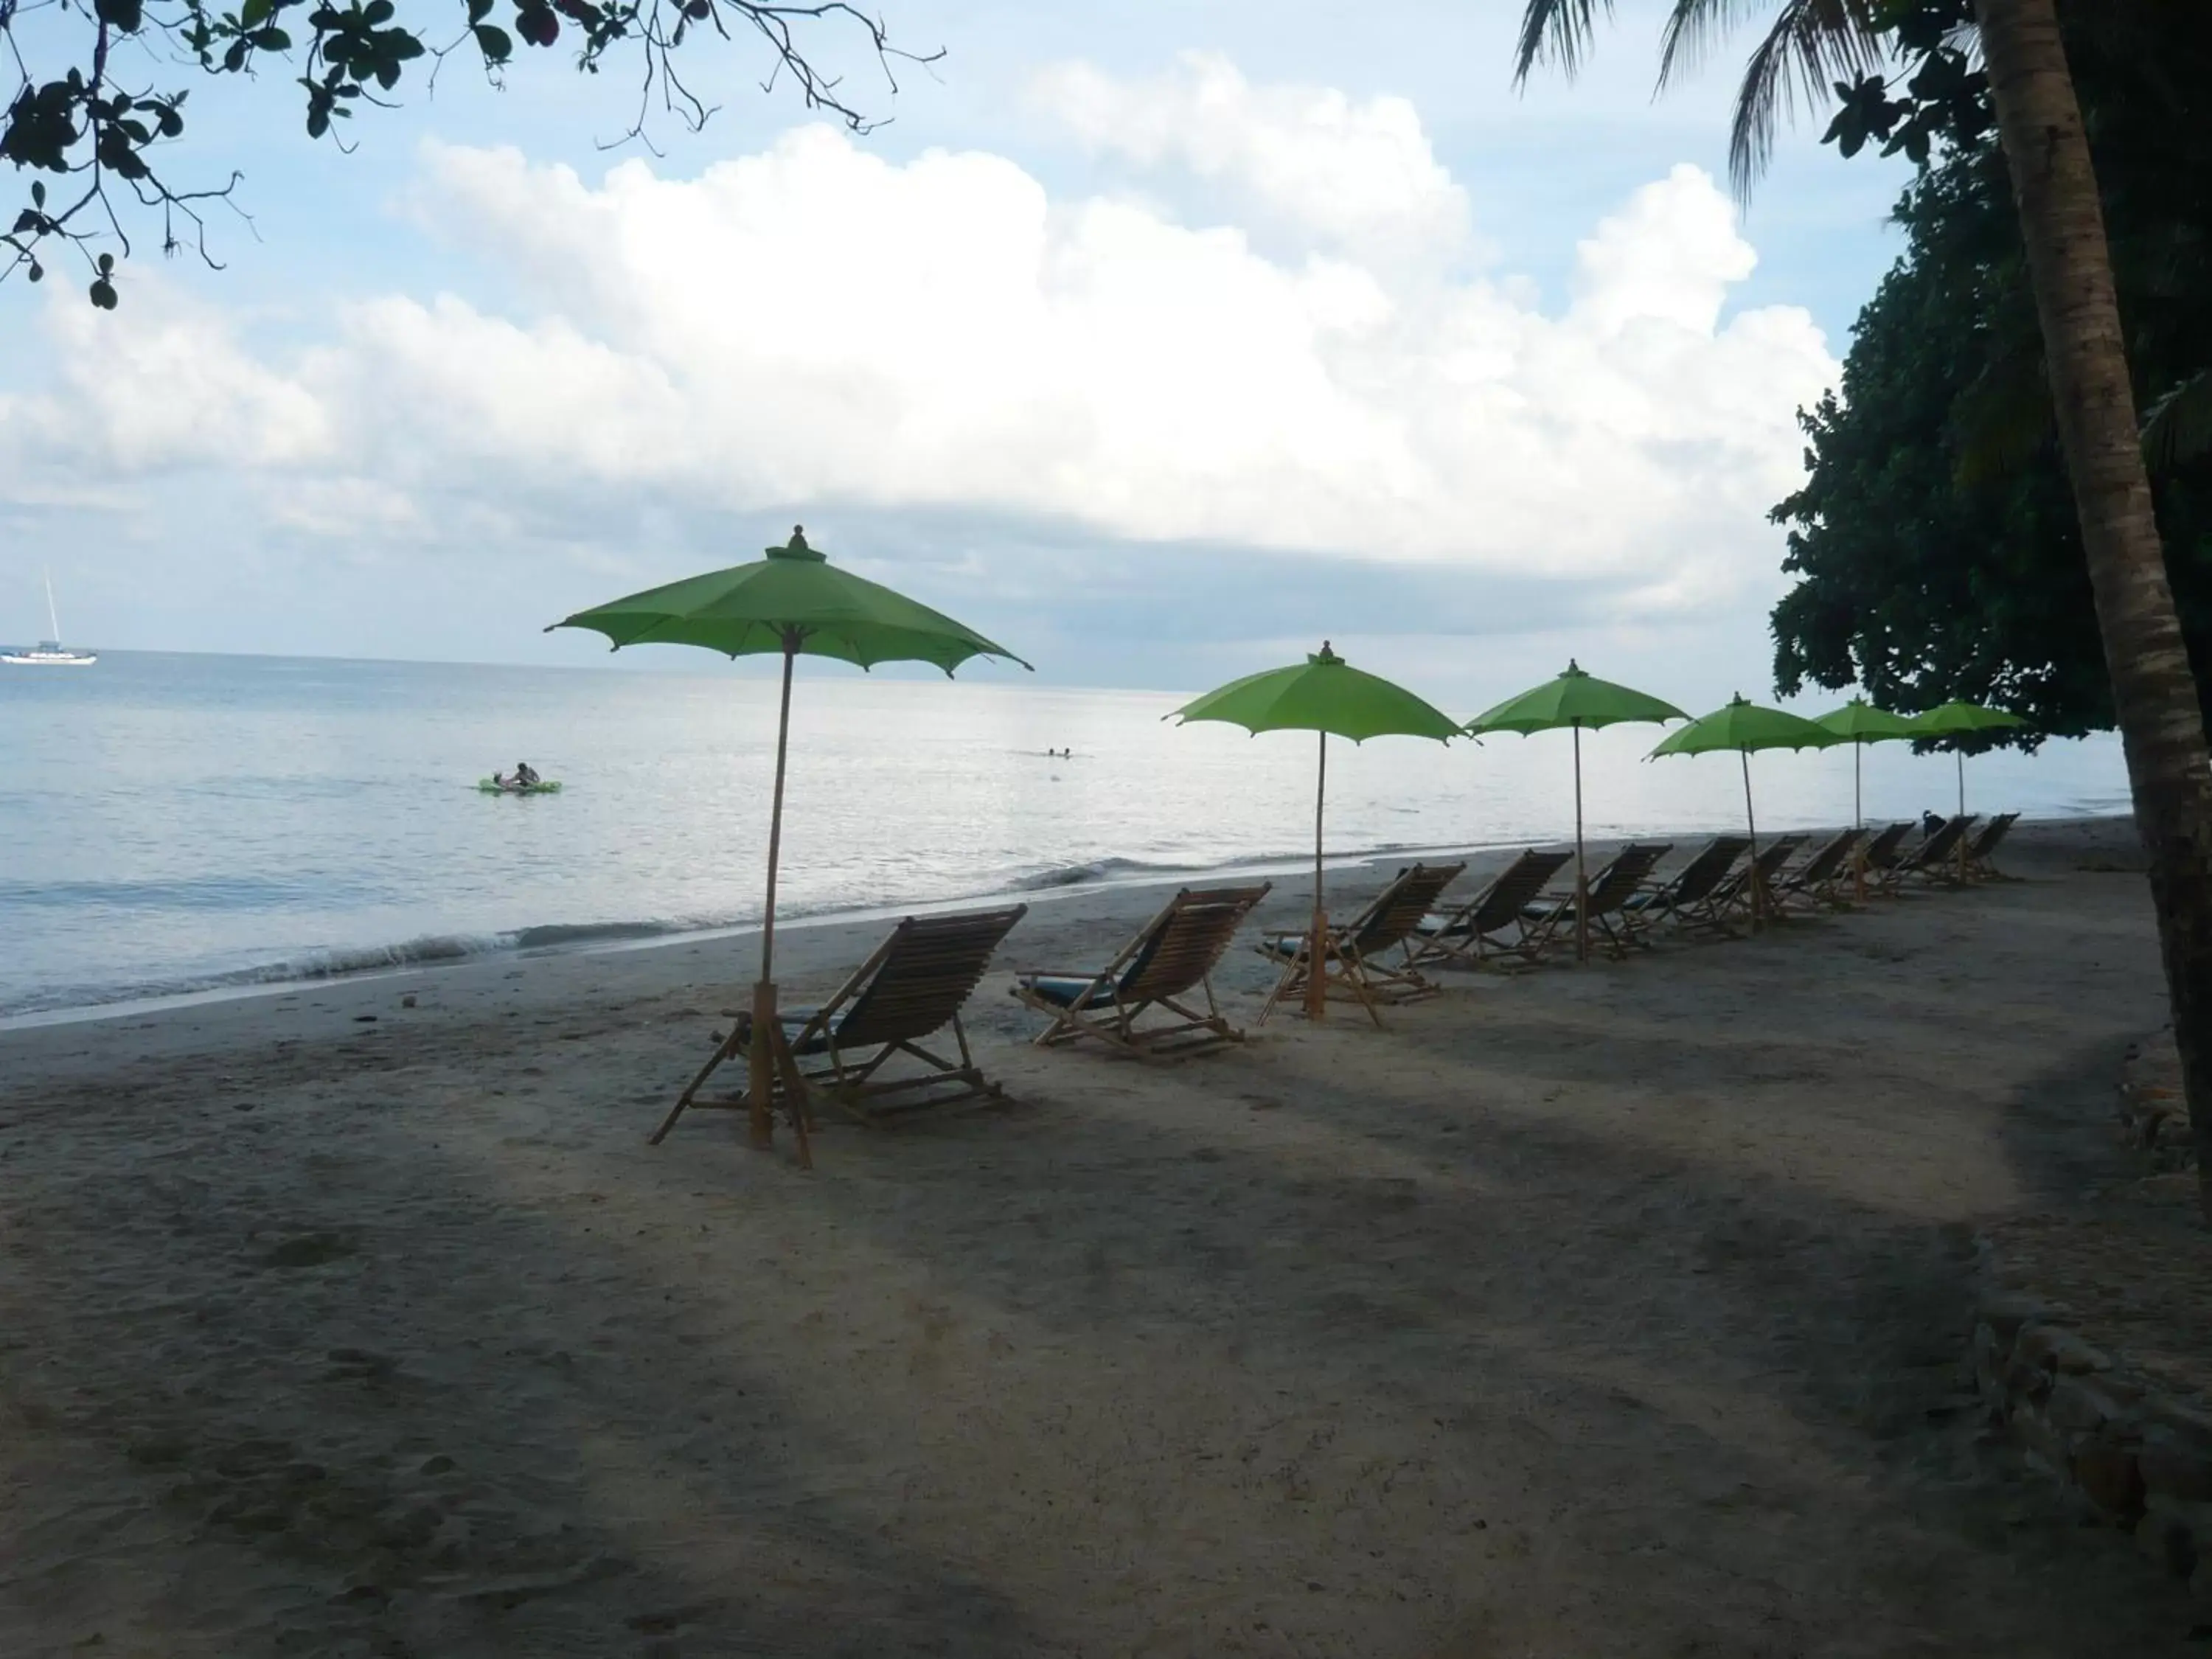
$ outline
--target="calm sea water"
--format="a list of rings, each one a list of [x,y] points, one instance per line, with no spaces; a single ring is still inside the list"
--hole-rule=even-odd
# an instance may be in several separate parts
[[[0,670],[0,1018],[144,996],[513,950],[744,925],[759,917],[774,738],[774,684],[740,672],[680,674],[113,653],[91,670]],[[1310,737],[1162,724],[1177,696],[982,683],[867,679],[835,665],[805,665],[795,699],[781,913],[814,914],[1297,860],[1311,847],[1315,744]],[[1330,746],[1328,822],[1332,855],[1559,840],[1573,823],[1569,740],[1562,734],[1443,747],[1405,739]],[[1583,742],[1590,834],[1692,834],[1741,824],[1742,781],[1733,757],[1642,762],[1656,730],[1617,727]],[[2099,739],[1968,763],[1969,807],[2053,816],[2124,810],[2125,783],[2116,744]],[[1848,822],[1853,804],[1850,755],[1757,756],[1753,760],[1761,830]],[[1953,762],[1885,745],[1865,751],[1868,816],[1909,815],[1954,799]],[[474,781],[521,757],[566,786],[557,797],[483,796]]]

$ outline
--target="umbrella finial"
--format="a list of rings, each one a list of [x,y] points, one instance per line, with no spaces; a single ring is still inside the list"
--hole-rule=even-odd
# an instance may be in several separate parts
[[[1340,663],[1343,660],[1334,653],[1330,641],[1325,639],[1318,653],[1310,655],[1309,661],[1316,664],[1327,664]]]
[[[1586,678],[1586,672],[1579,668],[1578,660],[1571,657],[1562,678]]]
[[[787,544],[781,547],[770,547],[764,550],[769,557],[802,560],[812,562],[826,562],[825,556],[810,546],[804,535],[803,526],[795,525]]]

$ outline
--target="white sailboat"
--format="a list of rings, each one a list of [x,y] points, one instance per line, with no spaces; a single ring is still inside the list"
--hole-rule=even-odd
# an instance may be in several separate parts
[[[29,649],[0,651],[0,664],[16,665],[60,666],[88,666],[98,661],[96,653],[64,648],[60,641],[60,632],[49,570],[43,573],[49,610],[50,635]]]

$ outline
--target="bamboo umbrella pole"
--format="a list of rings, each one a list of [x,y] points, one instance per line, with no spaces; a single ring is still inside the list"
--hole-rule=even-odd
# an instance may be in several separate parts
[[[1863,740],[1853,739],[1854,763],[1855,826],[1861,833],[1852,852],[1856,898],[1863,903],[1866,896],[1866,865],[1863,823],[1862,767],[1864,744]]]
[[[1578,719],[1571,723],[1575,777],[1577,946],[1577,962],[1584,963],[1588,958],[1588,889],[1584,851],[1583,803],[1580,763],[1580,734],[1583,723]]]
[[[1308,951],[1308,981],[1305,1011],[1310,1020],[1325,1018],[1327,927],[1323,894],[1323,831],[1326,781],[1327,732],[1318,732],[1318,759],[1316,813],[1316,857],[1313,915]]]
[[[1748,768],[1748,750],[1740,750],[1746,802],[1747,830],[1750,842],[1750,883],[1752,893],[1752,927],[1753,933],[1759,930],[1763,886],[1759,870],[1759,851]]]
[[[753,990],[752,1037],[748,1057],[749,1139],[753,1147],[767,1149],[773,1142],[772,1089],[783,1042],[773,975],[776,889],[787,756],[787,742],[794,664],[801,640],[798,629],[785,631],[781,698],[769,845],[760,976]],[[794,1113],[800,1109],[799,1102],[793,1101]]]
[[[1964,775],[1963,769],[1964,753],[1962,745],[1954,748],[1957,766],[1959,817],[1963,821],[1965,814]],[[1959,878],[1962,884],[1966,881],[1967,840],[1963,822],[1956,842]]]

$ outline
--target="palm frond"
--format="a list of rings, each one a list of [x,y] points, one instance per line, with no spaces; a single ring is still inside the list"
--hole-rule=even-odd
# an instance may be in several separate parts
[[[1776,0],[1676,0],[1662,31],[1658,86],[1663,90],[1682,74],[1701,68],[1711,52],[1731,31],[1749,16],[1771,11]]]
[[[1591,51],[1600,6],[1609,21],[1613,12],[1614,0],[1527,0],[1515,55],[1514,85],[1522,87],[1535,64],[1549,60],[1571,77]]]
[[[2142,423],[2142,440],[2146,463],[2153,471],[2162,471],[2212,452],[2212,370],[2200,370],[2160,396],[2148,409]]]
[[[1736,195],[1743,199],[1769,163],[1780,116],[1820,107],[1832,97],[1834,83],[1869,74],[1885,59],[1886,51],[1879,21],[1880,0],[1783,0],[1772,23],[1747,62],[1730,124],[1729,173]],[[1659,85],[1663,91],[1678,76],[1700,64],[1731,27],[1773,4],[1774,0],[1675,0],[1663,33]]]

